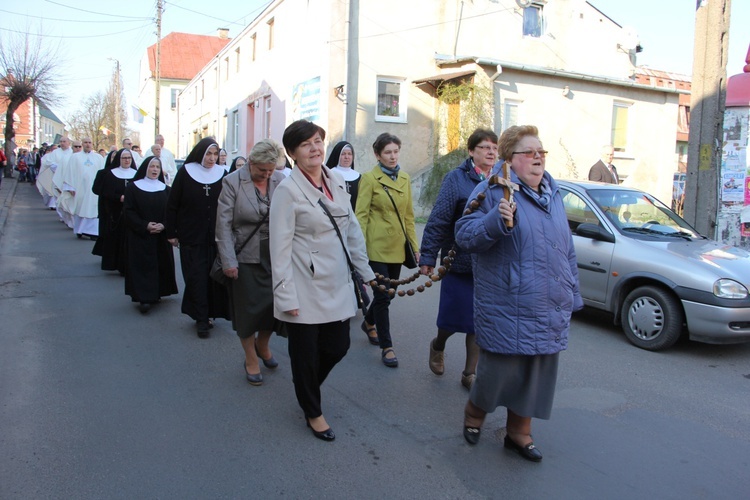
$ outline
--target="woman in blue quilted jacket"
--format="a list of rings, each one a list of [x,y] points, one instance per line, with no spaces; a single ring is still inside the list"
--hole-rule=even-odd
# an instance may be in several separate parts
[[[464,437],[471,444],[477,444],[485,415],[500,406],[507,407],[505,447],[516,451],[524,458],[537,462],[542,460],[542,455],[533,442],[531,434],[531,418],[550,419],[557,376],[559,352],[566,349],[571,314],[584,306],[579,292],[576,258],[571,234],[557,183],[545,170],[545,154],[536,126],[512,126],[501,135],[498,143],[500,156],[510,167],[510,180],[519,187],[511,201],[505,199],[503,186],[482,181],[470,197],[478,200],[480,205],[470,214],[462,217],[456,224],[456,241],[460,248],[473,254],[474,288],[474,321],[476,341],[480,348],[476,377],[465,410]]]
[[[424,229],[420,253],[420,273],[428,275],[433,275],[439,252],[444,259],[453,247],[455,223],[461,216],[471,193],[479,183],[489,177],[498,157],[497,136],[492,130],[478,128],[468,137],[467,146],[469,157],[460,165],[445,175],[437,199]],[[465,332],[466,359],[461,379],[462,385],[470,390],[474,380],[479,351],[474,339],[473,281],[470,253],[458,251],[449,273],[442,280],[440,291],[440,301],[437,319],[437,336],[430,342],[429,369],[438,376],[444,374],[444,351],[447,339],[457,332]]]

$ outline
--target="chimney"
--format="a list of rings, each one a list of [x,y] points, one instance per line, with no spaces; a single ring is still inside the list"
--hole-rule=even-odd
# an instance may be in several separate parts
[[[228,37],[229,29],[227,28],[218,28],[217,30],[217,34],[220,39],[227,39]]]

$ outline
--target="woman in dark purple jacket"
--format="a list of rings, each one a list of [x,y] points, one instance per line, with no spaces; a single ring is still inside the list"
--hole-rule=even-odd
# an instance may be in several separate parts
[[[428,275],[433,274],[439,251],[445,258],[454,245],[454,230],[456,221],[461,217],[470,195],[479,183],[489,177],[498,157],[497,135],[490,130],[479,128],[472,133],[467,142],[469,158],[445,176],[436,201],[424,230],[420,253],[420,273]],[[444,352],[446,340],[456,332],[465,332],[466,358],[461,380],[463,386],[470,389],[474,380],[479,351],[474,339],[473,279],[470,253],[458,251],[449,273],[442,280],[437,321],[438,334],[430,343],[429,368],[437,375],[444,374]]]

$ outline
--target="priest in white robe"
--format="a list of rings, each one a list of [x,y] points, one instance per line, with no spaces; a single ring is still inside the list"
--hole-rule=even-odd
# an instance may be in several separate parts
[[[57,205],[57,193],[53,179],[58,168],[62,165],[66,165],[73,152],[71,147],[71,143],[68,137],[62,137],[60,141],[60,147],[43,157],[40,173],[38,179],[41,177],[43,189],[46,191],[41,194],[49,196],[45,203],[48,208],[56,209]]]
[[[71,149],[71,154],[59,165],[53,176],[53,183],[57,197],[57,205],[56,210],[62,221],[72,230],[74,226],[72,202],[74,201],[71,192],[73,189],[70,179],[69,161],[72,155],[82,150],[82,145],[81,141],[72,141]]]
[[[157,154],[152,145],[152,150],[155,156],[159,158],[162,164],[162,169],[167,186],[171,186],[177,171],[174,154],[164,146],[165,141],[163,135],[159,134],[155,138],[155,147],[157,144],[160,148],[160,154]]]
[[[91,138],[85,137],[82,141],[82,151],[73,154],[67,166],[68,176],[66,180],[66,186],[72,197],[72,202],[68,204],[72,209],[75,234],[80,238],[85,235],[91,237],[98,237],[98,196],[91,191],[96,173],[104,167],[104,160],[98,153],[93,150],[93,143]]]

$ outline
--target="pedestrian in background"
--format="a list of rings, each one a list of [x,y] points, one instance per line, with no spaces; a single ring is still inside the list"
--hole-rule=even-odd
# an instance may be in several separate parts
[[[503,446],[518,452],[525,459],[537,462],[542,460],[542,455],[533,442],[531,434],[531,418],[550,419],[557,377],[559,352],[567,348],[568,331],[572,312],[584,307],[579,291],[576,256],[565,210],[557,183],[545,170],[546,154],[535,126],[510,126],[499,139],[500,158],[510,165],[511,181],[521,186],[511,202],[505,199],[503,185],[481,182],[470,196],[479,202],[479,207],[459,219],[456,225],[456,241],[460,248],[473,254],[474,274],[474,302],[476,341],[480,348],[477,376],[465,408],[464,437],[471,444],[477,444],[485,415],[502,405],[507,409],[507,431]],[[479,200],[478,195],[484,192],[486,196]]]
[[[359,183],[362,175],[354,169],[354,152],[353,147],[349,142],[341,141],[334,146],[326,163],[326,166],[340,174],[345,181],[347,190],[350,195],[352,208],[356,211],[356,203]]]
[[[376,139],[372,147],[378,163],[373,169],[363,174],[359,184],[356,213],[365,238],[370,265],[374,272],[397,281],[406,255],[405,244],[408,239],[413,249],[418,249],[416,236],[410,177],[402,171],[399,162],[401,143],[400,138],[388,133],[382,133]],[[381,360],[385,366],[394,368],[399,365],[393,346],[389,313],[390,297],[387,290],[381,291],[375,288],[373,292],[374,298],[361,325],[361,329],[366,333],[370,342],[376,344],[375,337],[381,350]],[[420,255],[415,254],[417,261]]]
[[[272,278],[268,220],[271,200],[278,185],[285,177],[275,169],[279,156],[280,145],[270,139],[264,139],[256,143],[250,152],[247,164],[239,157],[233,161],[232,166],[241,165],[235,172],[224,177],[218,204],[216,227],[216,241],[224,275],[231,279],[229,287],[232,326],[240,340],[244,353],[244,365],[245,377],[251,385],[261,385],[263,380],[259,364],[259,357],[266,368],[275,369],[278,365],[268,345],[274,326]]]
[[[469,197],[478,184],[489,177],[498,157],[497,135],[490,130],[478,128],[469,136],[467,143],[469,158],[444,177],[439,193],[424,230],[420,252],[420,272],[428,276],[433,275],[439,251],[444,259],[455,245],[455,224],[462,215]],[[438,376],[444,373],[444,351],[447,339],[457,332],[466,332],[465,342],[466,356],[460,383],[469,390],[473,384],[479,352],[474,333],[474,287],[470,253],[458,250],[449,272],[442,279],[440,290],[440,299],[437,320],[438,334],[429,344],[429,369]]]

